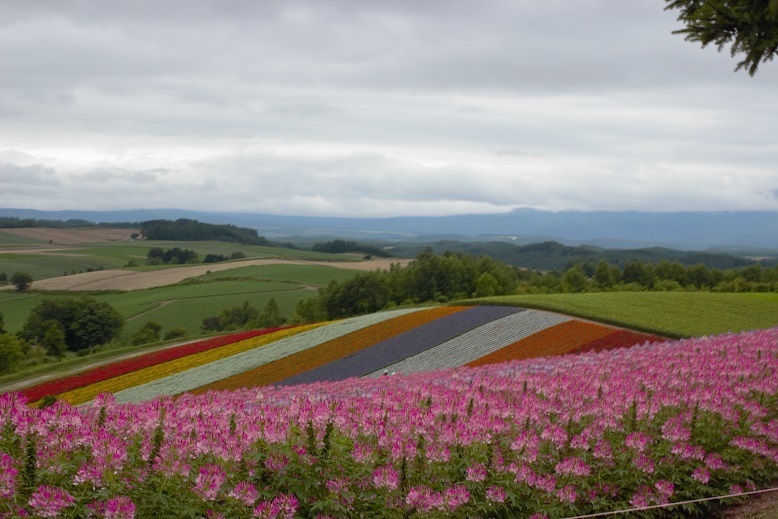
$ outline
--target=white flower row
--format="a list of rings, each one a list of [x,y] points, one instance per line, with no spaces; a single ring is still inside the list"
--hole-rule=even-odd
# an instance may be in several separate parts
[[[342,320],[247,351],[144,384],[123,390],[114,394],[117,403],[122,403],[147,401],[158,396],[173,396],[247,371],[268,363],[329,341],[374,324],[420,310],[416,308],[389,311],[351,318]]]
[[[571,317],[544,311],[528,309],[490,322],[423,352],[371,373],[365,376],[374,377],[382,375],[385,371],[405,374],[459,367],[491,353],[549,327],[572,319]]]

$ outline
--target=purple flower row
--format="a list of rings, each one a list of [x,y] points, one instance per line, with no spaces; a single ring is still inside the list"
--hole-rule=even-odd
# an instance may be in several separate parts
[[[503,306],[474,306],[463,311],[437,319],[396,336],[373,345],[349,356],[288,378],[280,382],[279,385],[292,385],[323,381],[334,381],[363,376],[423,352],[462,334],[495,320],[524,311],[522,308]]]

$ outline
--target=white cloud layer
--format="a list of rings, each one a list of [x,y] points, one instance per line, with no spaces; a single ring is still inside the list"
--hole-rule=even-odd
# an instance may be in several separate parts
[[[378,216],[503,212],[517,207],[593,210],[778,210],[778,62],[763,64],[755,77],[733,72],[737,60],[712,48],[702,49],[670,33],[681,26],[658,0],[556,0],[412,1],[304,0],[281,1],[199,0],[104,2],[97,0],[4,0],[0,12],[0,207],[103,210],[165,207],[288,214]]]

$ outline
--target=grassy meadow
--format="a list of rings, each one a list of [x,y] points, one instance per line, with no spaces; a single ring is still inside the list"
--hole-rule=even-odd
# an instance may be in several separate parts
[[[209,254],[220,254],[228,257],[236,252],[244,255],[246,259],[277,258],[308,260],[330,260],[347,261],[349,256],[264,246],[256,246],[214,241],[134,241],[56,246],[58,250],[48,251],[29,250],[30,245],[43,245],[30,239],[0,232],[0,272],[5,272],[7,276],[18,271],[28,272],[35,280],[45,279],[94,270],[125,268],[132,261],[138,265],[132,269],[142,271],[181,266],[179,265],[144,265],[149,249],[154,248],[170,249],[175,247],[193,250],[202,258]]]
[[[163,326],[163,332],[173,327],[183,327],[193,336],[199,335],[202,318],[218,314],[224,308],[241,305],[246,301],[261,310],[273,296],[276,300],[282,315],[289,316],[300,299],[313,296],[317,288],[327,284],[332,278],[339,281],[353,276],[358,272],[319,265],[265,265],[244,267],[206,274],[175,285],[127,292],[86,293],[74,292],[70,293],[26,292],[6,291],[0,292],[0,311],[5,317],[6,328],[13,333],[21,329],[31,309],[45,299],[62,298],[77,298],[85,295],[113,305],[127,321],[121,335],[122,338],[128,338],[147,321],[155,321]]]
[[[507,304],[553,311],[602,322],[675,338],[709,335],[767,328],[778,326],[778,293],[723,293],[701,292],[602,292],[598,293],[519,295],[470,300],[469,303]]]

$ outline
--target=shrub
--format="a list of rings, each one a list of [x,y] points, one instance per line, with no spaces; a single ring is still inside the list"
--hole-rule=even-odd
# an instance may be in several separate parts
[[[168,340],[187,337],[188,333],[187,329],[182,327],[174,327],[165,333],[164,338],[166,340]]]
[[[10,373],[17,370],[22,365],[23,359],[23,347],[21,341],[14,336],[9,334],[0,334],[0,373]]]
[[[152,321],[148,321],[137,331],[133,335],[130,342],[134,345],[146,344],[159,341],[162,328],[160,324]]]
[[[10,282],[16,286],[17,291],[22,291],[26,290],[32,285],[33,279],[31,275],[27,273],[23,272],[16,272],[10,277]]]

